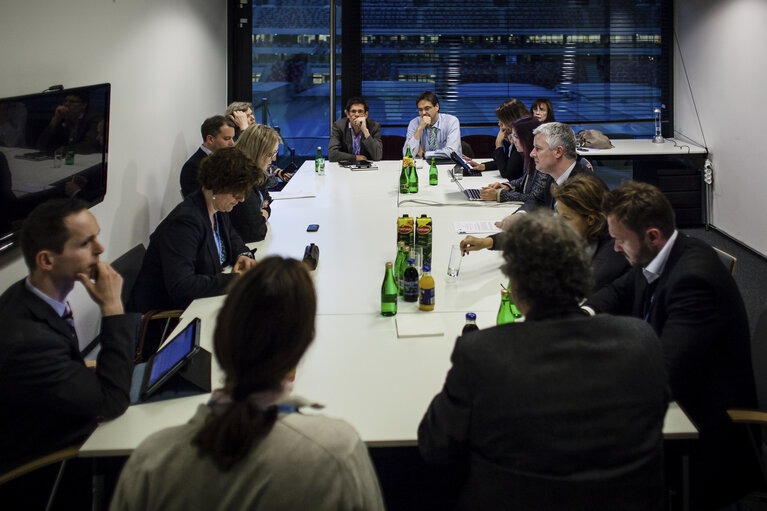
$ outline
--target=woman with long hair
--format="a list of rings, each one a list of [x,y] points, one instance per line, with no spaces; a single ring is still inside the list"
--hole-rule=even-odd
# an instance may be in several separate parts
[[[512,98],[505,101],[497,107],[495,111],[499,128],[495,142],[495,149],[493,153],[493,160],[483,163],[478,163],[467,158],[467,162],[476,170],[499,170],[502,177],[508,180],[517,179],[524,174],[523,157],[517,149],[511,137],[513,123],[517,120],[530,114],[524,104],[516,99]]]
[[[112,510],[159,510],[168,511],[194,509],[261,510],[288,509],[336,510],[383,510],[383,502],[376,476],[365,445],[351,426],[342,421],[315,414],[307,415],[300,413],[301,398],[288,399],[296,367],[313,339],[317,297],[307,269],[300,261],[268,256],[234,284],[217,318],[213,341],[214,353],[223,374],[223,387],[215,390],[207,404],[201,404],[188,424],[163,430],[150,436],[135,450],[122,471],[111,506]]]
[[[533,199],[542,199],[551,178],[547,175],[536,170],[534,162],[530,156],[533,146],[534,137],[533,132],[540,124],[538,120],[531,116],[525,116],[513,122],[511,128],[511,137],[519,154],[523,155],[524,174],[518,178],[505,183],[494,183],[481,189],[480,195],[483,200],[494,200],[499,202],[518,201],[522,202]]]
[[[253,124],[242,131],[237,143],[237,148],[252,160],[259,172],[259,178],[250,195],[243,203],[234,208],[230,214],[233,225],[246,243],[260,241],[265,238],[267,231],[267,221],[271,213],[271,197],[268,190],[269,167],[276,157],[281,139],[280,135],[271,127],[259,124]]]
[[[542,123],[555,122],[553,106],[550,100],[546,98],[540,98],[535,100],[530,109],[532,115],[538,119]]]

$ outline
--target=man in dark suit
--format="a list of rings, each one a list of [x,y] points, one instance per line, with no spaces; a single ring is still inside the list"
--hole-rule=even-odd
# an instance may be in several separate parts
[[[382,159],[382,150],[381,127],[379,123],[368,117],[369,106],[366,100],[360,97],[352,97],[347,101],[345,109],[346,118],[335,122],[333,126],[328,149],[328,159],[332,162],[351,160],[372,160],[376,161]]]
[[[56,199],[38,206],[25,221],[21,237],[21,246],[25,261],[30,270],[29,276],[13,285],[0,297],[0,318],[4,331],[0,341],[0,472],[40,456],[83,441],[95,427],[98,418],[110,419],[122,414],[128,405],[134,353],[141,316],[124,314],[120,296],[122,279],[108,263],[98,260],[104,248],[98,241],[99,226],[84,202],[76,199]],[[95,370],[87,369],[81,356],[67,297],[77,281],[82,283],[102,313],[101,346]]]
[[[418,430],[419,449],[426,462],[469,474],[459,500],[459,509],[611,510],[663,509],[662,425],[667,405],[667,382],[660,343],[649,325],[635,318],[583,315],[577,303],[588,294],[593,281],[590,258],[579,235],[552,212],[541,210],[522,216],[510,226],[503,248],[503,272],[509,277],[514,301],[527,320],[465,334],[456,341],[444,387],[429,406]]]
[[[634,269],[592,296],[586,305],[593,310],[633,315],[648,322],[661,339],[667,366],[672,396],[685,410],[699,429],[700,435],[691,455],[692,509],[719,509],[756,486],[761,474],[745,430],[731,422],[726,414],[727,408],[752,408],[756,406],[755,388],[750,357],[749,330],[744,304],[734,281],[711,247],[676,230],[673,209],[661,191],[648,183],[628,182],[608,194],[603,205],[608,221],[610,235],[615,239],[615,250],[623,253]]]
[[[185,197],[201,188],[197,177],[201,161],[208,155],[224,147],[230,147],[234,145],[235,123],[222,115],[215,115],[205,120],[201,126],[201,133],[203,142],[198,149],[185,163],[182,168],[180,175],[180,183],[182,196]]]

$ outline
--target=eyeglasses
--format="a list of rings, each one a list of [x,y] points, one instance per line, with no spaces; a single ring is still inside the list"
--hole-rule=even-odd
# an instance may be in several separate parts
[[[362,109],[355,109],[353,110],[349,110],[348,113],[353,114],[364,114],[366,110]]]

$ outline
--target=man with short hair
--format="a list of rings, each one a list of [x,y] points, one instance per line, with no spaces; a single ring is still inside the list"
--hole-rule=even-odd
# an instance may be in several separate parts
[[[37,149],[50,152],[67,148],[77,153],[89,154],[102,151],[103,143],[98,142],[98,124],[104,120],[96,113],[88,110],[89,98],[87,92],[82,90],[73,90],[66,95],[61,105],[57,106],[51,119],[41,133],[37,141]]]
[[[235,133],[234,140],[236,141],[242,131],[246,129],[250,126],[256,123],[250,102],[236,101],[231,103],[227,108],[224,115],[235,124]]]
[[[0,319],[4,331],[0,342],[0,473],[45,454],[82,442],[94,429],[99,418],[111,419],[123,413],[128,406],[135,348],[141,317],[137,314],[124,314],[121,298],[122,278],[108,263],[98,260],[104,249],[98,240],[99,226],[84,202],[78,199],[57,199],[46,202],[33,210],[25,222],[21,236],[21,246],[25,261],[30,271],[29,276],[13,285],[0,296]],[[85,368],[67,298],[76,281],[80,282],[101,311],[102,327],[99,339],[100,349],[95,370]]]
[[[234,145],[234,134],[235,126],[234,122],[221,115],[216,115],[206,119],[201,126],[201,133],[203,142],[198,149],[185,163],[182,168],[180,176],[180,183],[182,196],[184,197],[200,189],[200,185],[197,179],[200,163],[207,155],[211,154],[217,150],[226,147],[230,147]]]
[[[430,91],[425,91],[418,96],[417,105],[419,116],[411,120],[408,126],[405,145],[402,150],[405,156],[407,148],[410,148],[412,156],[422,157],[430,161],[432,157],[444,159],[449,159],[451,153],[462,154],[461,142],[460,123],[456,117],[449,114],[441,113],[437,95]]]
[[[328,158],[331,162],[351,160],[381,160],[382,153],[381,127],[379,123],[368,117],[369,105],[363,97],[353,97],[347,100],[345,109],[346,119],[337,120],[333,126],[328,149]]]
[[[514,301],[526,318],[525,322],[501,325],[461,335],[456,342],[442,392],[434,398],[418,428],[418,448],[426,461],[457,473],[469,473],[458,503],[457,509],[510,509],[541,510],[586,509],[597,511],[662,509],[663,491],[662,427],[668,399],[666,371],[658,338],[647,324],[634,318],[605,315],[590,317],[582,314],[578,305],[594,285],[590,258],[578,233],[554,213],[542,209],[520,217],[510,227],[503,248],[503,273],[508,276]]]
[[[700,435],[693,448],[691,462],[692,509],[719,509],[756,487],[760,478],[760,470],[743,425],[733,425],[725,411],[731,408],[754,408],[757,404],[751,363],[749,326],[742,298],[732,277],[709,244],[676,231],[673,208],[661,191],[652,185],[631,181],[608,193],[603,203],[610,234],[615,240],[615,250],[623,253],[633,268],[623,276],[594,294],[587,302],[587,310],[633,315],[648,322],[660,337],[666,360],[672,396],[685,410],[699,429]]]

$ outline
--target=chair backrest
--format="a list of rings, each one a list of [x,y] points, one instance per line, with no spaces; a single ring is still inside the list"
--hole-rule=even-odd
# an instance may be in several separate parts
[[[719,258],[728,270],[732,276],[734,275],[736,267],[737,259],[736,257],[716,247],[713,247],[717,254]]]
[[[751,349],[752,363],[757,394],[758,404],[758,409],[767,411],[767,308],[761,312],[758,318],[752,335],[751,344]]]
[[[382,160],[401,160],[403,155],[402,151],[405,144],[406,138],[398,135],[382,135]]]
[[[463,143],[470,145],[476,158],[491,158],[495,149],[495,137],[490,135],[467,135],[462,137],[461,138]]]
[[[123,284],[121,296],[124,305],[127,304],[128,300],[141,268],[146,250],[143,244],[138,244],[122,255],[112,263],[112,267],[120,274],[123,279]]]

